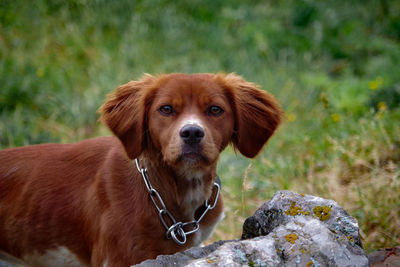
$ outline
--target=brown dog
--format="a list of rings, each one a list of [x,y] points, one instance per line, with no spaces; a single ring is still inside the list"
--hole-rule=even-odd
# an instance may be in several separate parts
[[[89,139],[75,144],[42,144],[0,151],[0,250],[19,259],[32,266],[128,266],[164,254],[170,254],[200,243],[208,238],[222,214],[223,205],[216,177],[216,165],[220,152],[230,143],[246,157],[255,157],[280,123],[282,111],[272,96],[236,75],[210,74],[171,74],[155,77],[146,74],[138,81],[132,81],[118,88],[100,109],[102,120],[116,136]]]

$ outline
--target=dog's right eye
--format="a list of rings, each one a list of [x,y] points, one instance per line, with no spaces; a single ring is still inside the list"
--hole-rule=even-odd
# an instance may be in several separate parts
[[[159,110],[160,113],[165,116],[172,115],[174,112],[173,108],[169,105],[164,105],[160,107]]]

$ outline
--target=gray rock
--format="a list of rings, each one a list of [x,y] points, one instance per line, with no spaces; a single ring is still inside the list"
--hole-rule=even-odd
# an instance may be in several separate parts
[[[172,255],[162,255],[158,256],[156,260],[147,260],[139,264],[135,265],[136,266],[183,266],[187,264],[191,261],[197,259],[206,258],[206,257],[224,244],[232,241],[219,241],[205,247],[195,247],[182,252],[177,253]]]
[[[301,263],[301,265],[313,262],[316,267],[317,263],[321,266],[368,266],[368,259],[365,252],[362,248],[357,220],[352,217],[334,201],[308,195],[301,195],[288,191],[280,191],[275,194],[271,200],[265,203],[253,215],[244,222],[242,239],[251,238],[263,235],[271,236],[275,239],[276,249],[280,251],[283,262],[289,266]],[[272,224],[276,228],[271,228]]]
[[[6,261],[0,260],[0,267],[14,267],[17,266]]]
[[[334,200],[329,200],[314,196],[308,195],[302,195],[288,191],[278,191],[271,200],[266,202],[256,211],[254,215],[248,218],[243,225],[243,230],[242,239],[246,239],[254,237],[268,234],[279,225],[283,225],[301,216],[306,217],[315,218],[322,222],[334,233],[340,233],[347,237],[351,242],[360,247],[362,246],[358,231],[358,224],[356,219],[352,217],[341,207]]]
[[[203,248],[194,248],[169,256],[160,256],[156,259],[143,262],[137,266],[280,266],[369,266],[368,259],[362,247],[360,238],[358,234],[358,226],[357,221],[346,213],[336,202],[309,195],[301,195],[288,191],[278,191],[271,200],[263,204],[254,214],[245,221],[243,228],[242,240],[226,241],[220,241]]]
[[[134,266],[158,267],[159,266],[227,266],[278,266],[281,262],[281,260],[276,252],[273,239],[263,237],[259,237],[249,240],[220,241],[203,248],[192,248],[183,252],[168,256],[163,255],[154,260],[148,260]]]

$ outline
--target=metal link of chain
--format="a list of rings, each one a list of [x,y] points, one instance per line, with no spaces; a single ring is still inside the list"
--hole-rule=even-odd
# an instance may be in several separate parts
[[[177,222],[173,215],[168,211],[163,200],[157,190],[153,188],[148,177],[147,169],[140,167],[138,159],[135,159],[136,167],[139,173],[141,174],[147,189],[149,193],[149,196],[153,204],[159,213],[159,217],[162,224],[166,230],[166,235],[167,239],[173,239],[177,244],[181,245],[185,244],[187,239],[186,236],[194,233],[198,231],[200,227],[200,222],[209,210],[212,210],[216,206],[220,192],[220,185],[215,182],[213,187],[216,188],[216,193],[214,201],[211,206],[208,202],[208,198],[205,202],[206,209],[201,215],[198,220],[194,220],[189,222],[181,223],[183,222]],[[193,227],[193,230],[184,231],[183,227]],[[169,219],[173,224],[169,227],[165,219]]]

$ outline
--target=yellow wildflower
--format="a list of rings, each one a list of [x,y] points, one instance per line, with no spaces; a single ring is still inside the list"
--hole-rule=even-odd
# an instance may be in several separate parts
[[[381,111],[383,111],[387,109],[387,107],[386,103],[382,101],[383,102],[379,102],[378,105],[378,109]]]
[[[336,123],[340,121],[341,119],[341,118],[340,114],[334,113],[336,114],[332,114],[331,116],[332,120]]]
[[[296,119],[296,115],[294,114],[288,114],[287,117],[287,121],[290,122],[294,122]]]
[[[378,77],[374,80],[373,80],[368,83],[369,87],[371,90],[375,90],[379,88],[379,87],[383,85],[383,81],[382,77]]]
[[[41,78],[42,77],[44,76],[44,69],[40,67],[40,68],[37,69],[36,73],[37,77]]]

